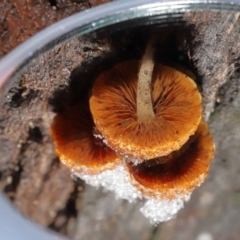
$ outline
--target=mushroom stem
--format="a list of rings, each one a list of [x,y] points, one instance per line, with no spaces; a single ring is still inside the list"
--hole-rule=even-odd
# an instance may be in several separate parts
[[[153,119],[155,116],[153,108],[152,97],[152,93],[151,95],[152,89],[151,90],[152,82],[152,76],[154,65],[153,57],[154,53],[154,50],[152,45],[153,43],[153,37],[152,37],[148,44],[143,57],[138,76],[137,93],[137,112],[138,120],[139,122],[143,122],[150,119]]]

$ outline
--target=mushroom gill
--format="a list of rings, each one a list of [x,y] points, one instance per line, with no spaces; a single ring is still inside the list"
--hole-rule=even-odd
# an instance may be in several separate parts
[[[173,200],[174,199],[183,197],[189,194],[204,181],[207,175],[212,157],[213,158],[215,147],[212,137],[209,132],[207,124],[202,120],[196,132],[180,150],[174,152],[167,156],[146,161],[137,165],[129,161],[125,161],[131,177],[132,184],[145,195],[150,197]]]
[[[100,135],[93,122],[89,107],[89,103],[86,101],[82,101],[77,104],[69,108],[62,113],[57,114],[54,118],[51,128],[51,134],[56,145],[56,152],[63,163],[74,171],[81,172],[88,174],[96,174],[105,170],[114,168],[121,161],[114,151],[107,146],[104,142],[101,135]]]
[[[202,117],[202,98],[194,81],[186,75],[170,67],[159,64],[154,64],[150,85],[151,95],[151,107],[144,97],[137,93],[139,69],[140,61],[126,61],[115,66],[111,69],[101,74],[95,81],[92,91],[92,95],[90,99],[90,107],[96,126],[112,148],[125,155],[130,157],[134,156],[140,158],[141,161],[167,155],[174,151],[178,150],[189,138],[196,130]],[[145,102],[148,108],[152,107],[154,115],[139,117],[139,111],[138,106],[144,108]]]

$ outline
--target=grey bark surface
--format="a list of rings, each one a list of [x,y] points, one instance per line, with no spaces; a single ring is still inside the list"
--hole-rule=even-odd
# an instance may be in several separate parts
[[[1,154],[0,169],[0,187],[23,214],[43,226],[49,227],[75,239],[167,239],[199,239],[203,236],[207,239],[239,239],[240,233],[239,227],[240,213],[240,181],[238,177],[240,170],[239,156],[240,152],[240,46],[240,21],[238,13],[200,13],[185,13],[185,27],[189,33],[180,38],[183,51],[188,57],[190,65],[196,74],[203,94],[204,116],[209,122],[210,129],[214,137],[217,151],[208,178],[203,185],[194,191],[191,199],[175,219],[157,226],[153,226],[138,212],[142,202],[132,203],[116,199],[112,193],[105,192],[101,189],[95,189],[71,178],[71,172],[60,163],[54,152],[54,147],[49,132],[52,119],[55,113],[67,108],[87,94],[97,74],[116,63],[132,56],[122,55],[118,52],[118,42],[114,45],[115,38],[97,40],[91,35],[84,37],[75,38],[41,56],[13,82],[8,91],[1,96],[0,123],[0,150]],[[131,35],[125,38],[125,53],[130,49],[137,52],[133,57],[140,56],[144,49],[137,53],[138,46],[143,46],[141,42],[134,47],[134,39]]]

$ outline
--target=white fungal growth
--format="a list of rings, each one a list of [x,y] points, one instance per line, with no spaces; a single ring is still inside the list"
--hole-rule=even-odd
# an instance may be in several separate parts
[[[174,200],[158,199],[154,198],[146,197],[138,190],[131,184],[129,174],[122,165],[112,170],[108,170],[96,175],[86,175],[81,173],[73,172],[74,177],[78,177],[85,181],[88,184],[95,187],[102,187],[106,190],[115,192],[116,198],[125,199],[131,202],[138,200],[144,200],[145,202],[144,206],[140,210],[145,217],[149,219],[151,223],[156,224],[166,221],[174,217],[179,210],[184,207],[184,202],[189,200],[191,194],[184,196],[180,196]]]
[[[107,190],[113,191],[116,193],[116,197],[118,198],[125,199],[129,200],[131,202],[137,199],[138,198],[142,199],[142,194],[134,187],[131,185],[129,177],[125,170],[123,166],[120,166],[112,170],[108,170],[96,175],[86,175],[80,174],[76,172],[74,174],[85,181],[87,183],[95,187],[99,187],[101,186]]]

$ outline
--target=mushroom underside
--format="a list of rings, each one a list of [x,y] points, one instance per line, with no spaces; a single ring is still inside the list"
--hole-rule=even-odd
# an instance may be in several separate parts
[[[195,134],[183,148],[182,152],[177,151],[165,157],[146,161],[137,165],[130,161],[126,161],[126,164],[131,176],[132,182],[136,187],[146,195],[151,196],[172,199],[189,194],[197,186],[203,182],[207,175],[213,154],[215,149],[213,139],[209,132],[207,124],[202,120]],[[166,157],[168,161],[164,161]]]
[[[56,147],[56,152],[59,156],[62,162],[70,168],[79,171],[84,171],[88,173],[96,173],[100,172],[104,170],[110,169],[120,162],[120,159],[113,150],[108,147],[104,142],[104,140],[95,127],[93,122],[88,103],[87,101],[82,101],[77,104],[69,108],[62,113],[57,114],[54,119],[52,125],[51,130],[51,134],[55,143]]]
[[[152,90],[153,106],[155,117],[143,121],[139,121],[136,108],[137,96],[137,79],[138,75],[139,61],[129,61],[117,65],[108,71],[101,74],[95,82],[90,100],[90,107],[95,124],[101,133],[108,141],[109,146],[121,153],[122,152],[130,156],[136,156],[141,159],[145,160],[167,155],[181,147],[197,129],[202,115],[202,99],[200,94],[194,81],[186,75],[172,68],[159,64],[155,64],[153,73]]]

